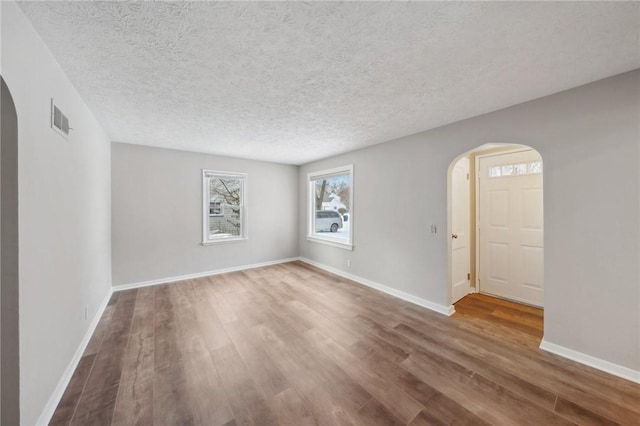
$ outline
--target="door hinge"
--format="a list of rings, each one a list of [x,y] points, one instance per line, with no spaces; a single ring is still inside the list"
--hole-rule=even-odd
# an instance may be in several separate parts
[[[466,179],[469,180],[470,179],[470,175],[468,172],[466,175]]]
[[[467,276],[467,280],[470,280],[470,273],[468,273]]]

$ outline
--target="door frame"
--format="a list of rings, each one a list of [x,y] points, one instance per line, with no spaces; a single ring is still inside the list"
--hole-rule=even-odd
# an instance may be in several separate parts
[[[469,294],[479,291],[478,278],[479,258],[478,251],[479,237],[477,199],[479,186],[478,179],[478,156],[486,156],[511,153],[532,150],[536,151],[542,159],[544,168],[544,160],[541,153],[533,147],[528,145],[517,143],[506,143],[485,143],[481,145],[460,154],[451,160],[447,169],[446,183],[447,197],[447,224],[446,228],[447,250],[447,281],[446,285],[447,301],[449,308],[450,315],[456,312],[452,302],[453,293],[452,262],[452,244],[450,236],[452,232],[452,174],[454,166],[461,158],[474,154],[474,160],[475,180],[474,187],[476,195],[476,203],[474,207],[475,213],[474,217],[476,226],[469,232],[474,235],[475,241],[475,255],[474,264],[476,269],[475,274],[470,281],[470,289]],[[434,233],[433,225],[430,232]],[[485,151],[485,154],[475,154]]]

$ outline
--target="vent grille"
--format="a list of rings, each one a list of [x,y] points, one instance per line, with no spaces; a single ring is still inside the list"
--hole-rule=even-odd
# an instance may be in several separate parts
[[[55,104],[53,99],[51,99],[51,126],[56,132],[60,134],[64,137],[68,139],[70,127],[69,126],[69,120]]]

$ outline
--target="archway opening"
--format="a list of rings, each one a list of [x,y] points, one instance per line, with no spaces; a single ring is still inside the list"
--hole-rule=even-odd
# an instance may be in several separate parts
[[[528,146],[516,144],[486,144],[462,154],[452,161],[448,170],[448,300],[459,312],[458,305],[471,304],[480,311],[490,309],[487,304],[494,302],[499,305],[514,303],[532,308],[522,309],[533,314],[540,312],[540,338],[542,334],[542,313],[544,297],[543,176],[542,157],[536,150]],[[466,296],[475,293],[480,295],[471,297]]]

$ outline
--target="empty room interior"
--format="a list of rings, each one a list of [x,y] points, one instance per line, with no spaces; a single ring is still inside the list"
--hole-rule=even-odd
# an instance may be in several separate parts
[[[640,425],[640,2],[265,2],[1,1],[1,138],[0,161],[1,390],[0,423],[4,425],[475,425]]]

